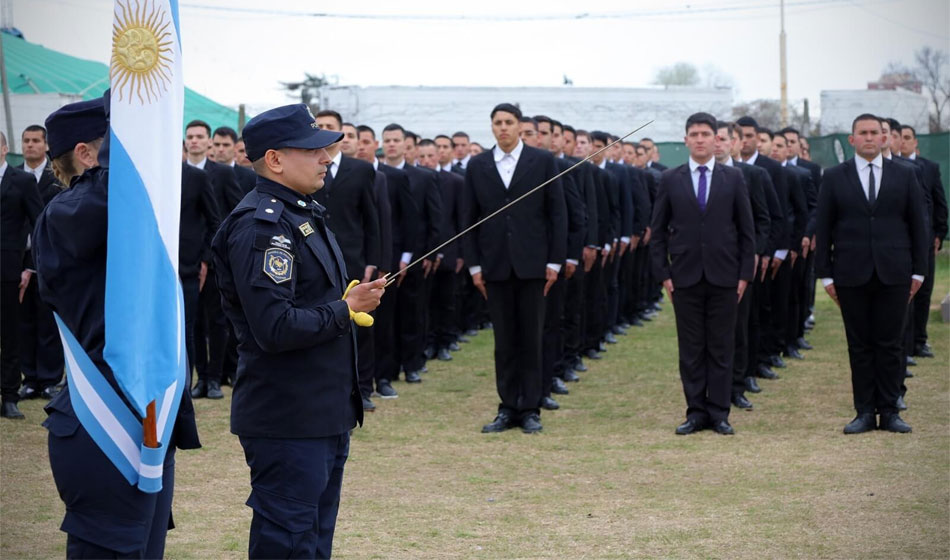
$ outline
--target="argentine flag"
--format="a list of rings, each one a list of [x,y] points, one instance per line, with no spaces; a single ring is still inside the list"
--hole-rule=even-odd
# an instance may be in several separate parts
[[[181,398],[188,384],[182,291],[178,275],[178,254],[181,189],[181,137],[184,91],[182,77],[178,0],[115,0],[110,85],[109,182],[104,356],[127,400],[142,419],[150,402],[155,402],[159,448],[144,447],[142,424],[101,375],[69,331],[61,324],[74,408],[82,424],[129,482],[150,493],[161,490],[162,466]]]

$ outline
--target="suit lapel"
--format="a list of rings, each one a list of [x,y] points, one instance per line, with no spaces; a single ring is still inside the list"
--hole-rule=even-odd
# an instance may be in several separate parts
[[[680,183],[685,191],[685,196],[691,201],[692,205],[698,213],[702,214],[698,202],[697,196],[693,189],[691,174],[688,162],[682,166],[680,171],[681,179]]]
[[[876,193],[875,202],[873,206],[871,206],[872,213],[877,207],[885,190],[885,186],[890,186],[892,174],[892,166],[891,162],[885,159],[882,159],[882,167],[880,184]]]
[[[335,257],[331,255],[316,240],[316,235],[322,235],[327,240],[326,247],[331,247],[325,226],[321,220],[317,224],[317,229],[320,232],[313,232],[309,235],[305,235],[305,244],[318,259],[332,285],[336,286],[339,279],[332,274],[333,268],[330,259]],[[308,219],[306,223],[313,223],[313,221]]]
[[[724,172],[720,165],[715,165],[711,174],[711,177],[708,194],[707,193],[706,212],[708,213],[714,200],[719,199],[723,195],[722,191],[724,187]]]
[[[489,157],[481,160],[489,169],[486,170],[488,175],[494,179],[497,185],[501,190],[503,192],[507,192],[503,181],[498,171],[494,158],[493,149],[489,153]],[[476,162],[475,158],[469,160],[469,166]]]
[[[531,166],[533,156],[532,152],[528,149],[528,146],[523,146],[521,153],[513,173],[511,182],[509,185],[509,191],[513,188],[525,174]],[[531,188],[530,186],[526,188]]]
[[[845,173],[849,180],[858,197],[863,201],[866,208],[870,209],[870,205],[859,178],[857,172],[856,164],[854,159],[846,161]]]

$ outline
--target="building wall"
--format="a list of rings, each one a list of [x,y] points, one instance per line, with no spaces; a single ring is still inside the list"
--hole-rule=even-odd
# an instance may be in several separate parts
[[[10,99],[13,130],[15,138],[13,139],[11,152],[18,154],[21,153],[20,142],[20,136],[26,127],[35,124],[44,125],[46,117],[52,112],[66,104],[81,100],[80,96],[52,93],[47,94],[11,94]],[[0,130],[7,135],[7,125],[5,113],[0,108]]]
[[[654,118],[654,123],[634,135],[633,139],[649,137],[657,141],[681,141],[684,135],[683,127],[688,116],[696,111],[705,111],[721,117],[730,117],[732,101],[732,89],[680,88],[584,88],[564,87],[548,88],[534,87],[504,88],[482,87],[414,87],[391,86],[383,87],[327,86],[320,91],[320,107],[336,110],[342,114],[344,120],[373,127],[378,136],[384,125],[396,122],[424,137],[432,137],[438,134],[450,135],[457,130],[464,130],[476,141],[487,147],[495,144],[491,134],[489,117],[491,109],[500,102],[516,103],[526,115],[544,114],[578,128],[606,131],[618,135],[623,135]]]
[[[826,90],[821,92],[821,133],[825,135],[835,133],[849,133],[853,119],[860,114],[869,113],[897,119],[901,124],[909,124],[922,133],[928,131],[929,105],[927,98],[922,95],[907,90]]]

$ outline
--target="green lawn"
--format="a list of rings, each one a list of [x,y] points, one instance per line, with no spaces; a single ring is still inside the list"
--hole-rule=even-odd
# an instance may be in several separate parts
[[[823,293],[819,295],[816,329],[807,337],[816,348],[781,372],[781,380],[762,382],[764,393],[750,396],[756,407],[752,412],[736,411],[730,416],[738,435],[728,438],[709,432],[677,438],[672,431],[683,418],[685,406],[677,371],[675,332],[669,305],[648,328],[633,330],[560,399],[562,410],[543,413],[544,434],[531,436],[512,431],[497,435],[479,434],[480,426],[492,419],[496,405],[490,332],[482,332],[447,364],[433,363],[420,386],[395,385],[401,396],[393,401],[377,400],[378,409],[353,436],[334,550],[339,558],[623,558],[638,557],[709,558],[948,558],[950,554],[950,330],[939,318],[939,302],[950,290],[950,264],[945,252],[940,259],[930,325],[930,339],[938,358],[921,361],[908,385],[906,420],[915,428],[912,435],[876,433],[845,437],[840,430],[853,416],[847,354],[839,312]],[[249,491],[248,473],[237,438],[228,433],[229,402],[196,401],[202,450],[179,453],[174,515],[178,528],[169,534],[167,553],[172,558],[245,558],[250,510],[243,505]],[[57,530],[63,512],[48,467],[41,401],[23,402],[26,422],[0,421],[0,558],[63,557],[66,536]]]

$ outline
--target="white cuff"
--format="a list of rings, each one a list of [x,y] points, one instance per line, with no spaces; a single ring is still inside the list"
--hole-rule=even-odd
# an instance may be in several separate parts
[[[608,243],[604,245],[603,250],[610,252],[612,245],[609,243]]]
[[[438,260],[440,260],[444,259],[444,254],[442,253],[438,253],[436,256]]]
[[[403,252],[401,256],[401,262],[407,263],[407,264],[411,262],[412,258],[412,253],[410,252]]]
[[[925,277],[922,275],[912,275],[912,280],[916,280],[919,282],[923,283]]]
[[[549,268],[553,270],[557,273],[559,273],[561,268],[560,264],[551,263],[547,263],[547,268]]]
[[[784,261],[788,256],[789,250],[785,249],[787,250],[776,250],[774,254],[774,258]]]
[[[624,236],[620,238],[620,240],[622,243],[629,244],[631,240],[631,238],[627,236]]]
[[[823,287],[826,287],[833,284],[833,278],[823,278],[819,279],[821,280]]]
[[[575,266],[577,266],[579,265],[579,261],[575,259],[566,259],[566,262]]]
[[[482,272],[482,267],[480,266],[470,266],[469,269],[470,275],[473,276]]]

